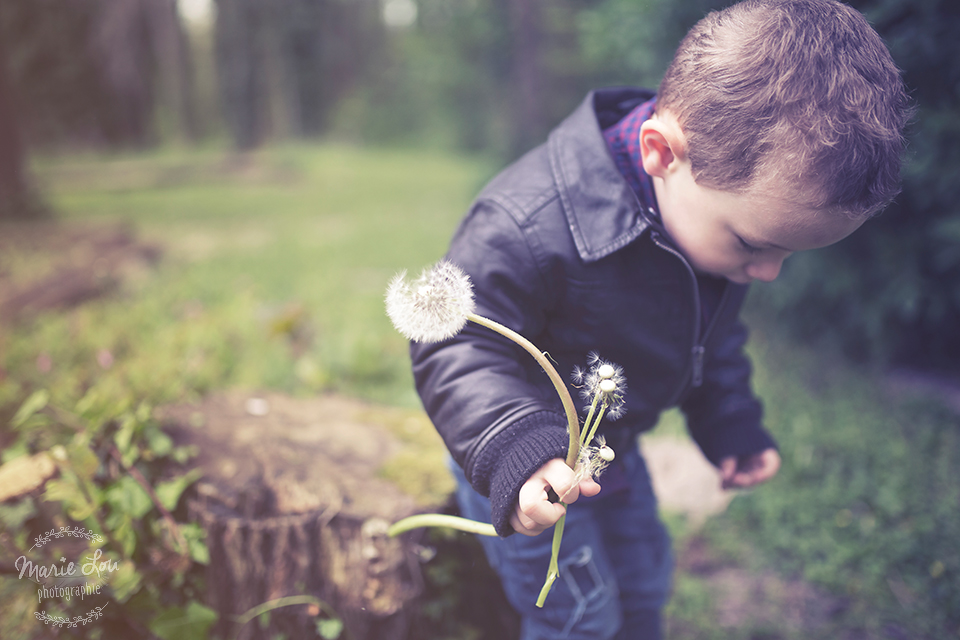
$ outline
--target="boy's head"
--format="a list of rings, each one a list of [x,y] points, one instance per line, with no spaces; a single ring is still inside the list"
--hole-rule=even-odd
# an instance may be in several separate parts
[[[660,85],[657,112],[670,111],[681,127],[697,184],[727,191],[742,192],[757,186],[787,186],[804,194],[819,209],[831,209],[862,219],[882,209],[899,190],[900,157],[903,149],[902,132],[909,114],[908,101],[898,69],[881,39],[859,12],[835,0],[747,0],[702,18],[683,39]]]
[[[835,0],[746,0],[719,12],[712,12],[693,27],[681,43],[661,84],[655,116],[640,130],[645,169],[653,178],[665,227],[696,268],[741,282],[775,279],[784,258],[792,252],[833,244],[855,230],[871,215],[883,208],[898,192],[904,126],[911,112],[900,74],[884,44],[860,13]]]

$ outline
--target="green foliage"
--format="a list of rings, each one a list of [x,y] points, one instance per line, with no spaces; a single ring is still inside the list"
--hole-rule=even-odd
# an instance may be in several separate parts
[[[150,631],[163,640],[206,640],[209,627],[216,621],[216,613],[210,609],[195,602],[191,602],[184,607],[171,607],[153,619],[149,625]]]
[[[201,571],[207,553],[199,527],[175,521],[171,513],[185,514],[181,501],[185,489],[199,477],[196,473],[180,474],[179,470],[192,454],[188,448],[175,446],[154,418],[150,407],[129,397],[109,402],[92,391],[71,402],[69,389],[39,390],[27,396],[9,423],[14,432],[10,450],[22,452],[47,451],[57,465],[57,476],[47,481],[41,494],[27,494],[0,510],[0,526],[9,543],[4,551],[25,557],[38,566],[56,565],[57,557],[84,558],[101,567],[106,599],[92,604],[81,599],[39,601],[32,589],[17,576],[2,578],[3,590],[11,595],[1,603],[4,637],[30,637],[31,629],[11,612],[23,608],[28,612],[45,611],[68,618],[87,615],[91,606],[103,606],[102,627],[131,635],[146,624],[162,637],[206,637],[185,635],[190,628],[203,635],[202,619],[208,625],[216,614],[195,602],[202,597]],[[83,529],[103,537],[83,550],[65,546],[70,539],[61,535],[43,545],[41,537],[65,529]],[[163,635],[160,630],[169,628],[175,619],[180,626],[177,636]],[[187,614],[178,613],[183,606]]]
[[[767,422],[781,446],[784,464],[776,480],[763,488],[735,499],[726,515],[710,523],[714,541],[740,549],[740,558],[753,556],[751,563],[774,567],[779,573],[818,584],[836,595],[841,604],[830,624],[878,638],[896,628],[902,637],[934,639],[953,636],[960,627],[960,556],[956,542],[960,537],[960,489],[955,481],[960,469],[960,439],[955,416],[925,399],[903,402],[893,398],[882,398],[872,376],[838,363],[825,363],[822,355],[777,346],[760,337],[754,349],[759,370],[755,384],[767,407]],[[746,536],[751,551],[743,549]],[[830,637],[845,637],[838,631]]]

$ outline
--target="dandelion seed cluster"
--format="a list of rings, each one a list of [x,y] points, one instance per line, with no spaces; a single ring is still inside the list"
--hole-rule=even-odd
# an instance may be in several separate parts
[[[572,377],[574,384],[579,387],[582,398],[588,403],[592,402],[595,395],[600,394],[600,400],[606,407],[606,417],[614,421],[625,414],[624,397],[627,386],[622,367],[601,359],[596,352],[590,352],[587,359],[588,369],[585,370],[575,366]]]
[[[606,444],[603,436],[599,436],[595,439],[596,445],[581,448],[579,460],[575,472],[575,478],[577,482],[588,476],[597,479],[614,459],[615,455],[614,451]]]
[[[397,330],[409,340],[417,342],[438,342],[454,336],[462,330],[474,308],[472,285],[469,278],[461,269],[451,262],[444,260],[426,270],[411,284],[405,280],[406,272],[398,273],[390,283],[386,295],[386,305],[387,313]]]

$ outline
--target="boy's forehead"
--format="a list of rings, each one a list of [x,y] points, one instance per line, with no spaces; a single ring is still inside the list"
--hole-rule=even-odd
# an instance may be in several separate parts
[[[760,244],[789,251],[799,251],[823,247],[838,242],[858,229],[865,219],[854,219],[840,212],[797,203],[789,198],[773,196],[748,197],[744,201],[735,222],[740,228],[742,233],[750,236],[750,240]]]

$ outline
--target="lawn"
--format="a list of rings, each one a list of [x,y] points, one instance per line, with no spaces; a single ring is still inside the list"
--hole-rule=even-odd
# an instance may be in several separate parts
[[[383,314],[383,290],[394,272],[415,271],[439,258],[467,205],[494,167],[480,160],[421,151],[361,149],[334,145],[288,145],[239,156],[216,150],[171,149],[147,154],[42,158],[35,161],[34,174],[64,226],[90,228],[123,225],[141,242],[161,247],[159,263],[129,272],[112,294],[71,310],[39,314],[0,335],[0,434],[4,461],[76,440],[76,434],[14,413],[26,397],[41,389],[50,404],[82,416],[135,417],[138,406],[177,402],[220,389],[273,390],[294,396],[333,392],[400,407],[417,408],[404,342]],[[681,566],[669,612],[669,638],[943,638],[960,636],[960,439],[956,415],[928,401],[890,395],[881,376],[788,342],[756,317],[751,352],[757,368],[756,387],[767,406],[767,423],[783,446],[784,470],[769,486],[737,497],[728,511],[697,529],[670,515]],[[0,257],[0,273],[11,282],[24,283],[70,255],[39,256],[28,247],[6,246]],[[26,506],[0,505],[0,518],[11,532],[28,517]],[[675,415],[659,431],[680,433]]]

